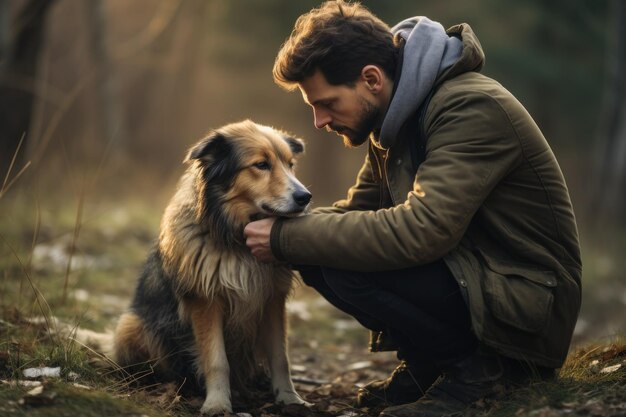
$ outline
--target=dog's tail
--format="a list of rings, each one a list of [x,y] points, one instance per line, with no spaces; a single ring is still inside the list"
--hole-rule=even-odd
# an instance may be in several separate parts
[[[83,328],[76,324],[71,324],[60,320],[53,315],[48,317],[33,317],[27,320],[32,324],[45,326],[49,334],[54,335],[64,340],[78,343],[98,356],[105,361],[110,362],[114,351],[114,335],[113,331],[99,332]]]
[[[80,344],[101,355],[111,358],[113,353],[113,342],[114,336],[113,332],[96,332],[88,329],[84,329],[76,326],[72,331],[69,336],[70,337]]]

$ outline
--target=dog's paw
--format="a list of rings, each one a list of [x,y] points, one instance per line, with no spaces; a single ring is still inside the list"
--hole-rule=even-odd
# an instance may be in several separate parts
[[[211,399],[207,398],[201,408],[199,412],[203,415],[211,416],[227,414],[232,414],[232,407],[230,401],[216,401],[215,399]]]
[[[288,404],[296,404],[303,405],[307,407],[313,406],[313,404],[306,401],[299,396],[296,392],[290,391],[280,391],[276,397],[276,401],[281,403]]]
[[[208,404],[204,403],[200,410],[200,414],[208,416],[227,415],[232,413],[232,408],[217,404]]]

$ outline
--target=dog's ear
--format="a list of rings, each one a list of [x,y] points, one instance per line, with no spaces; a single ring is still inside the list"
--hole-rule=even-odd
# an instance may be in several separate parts
[[[304,141],[298,138],[293,137],[289,136],[284,136],[285,141],[287,142],[291,149],[294,154],[295,155],[299,154],[303,152],[304,152],[305,146]]]
[[[211,131],[206,137],[202,139],[190,149],[184,161],[185,162],[189,162],[193,160],[204,160],[209,162],[221,159],[230,152],[230,146],[225,136],[216,131]]]
[[[211,183],[223,182],[228,183],[236,171],[237,163],[233,160],[234,154],[231,144],[227,136],[215,131],[213,131],[207,136],[190,149],[185,162],[197,160],[202,163],[205,181]]]

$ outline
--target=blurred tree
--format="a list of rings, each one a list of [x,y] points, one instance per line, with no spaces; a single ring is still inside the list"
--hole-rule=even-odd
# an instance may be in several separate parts
[[[624,218],[623,214],[626,207],[626,71],[626,0],[613,0],[613,11],[612,16],[614,29],[608,40],[608,67],[607,80],[604,91],[604,101],[596,154],[594,182],[592,189],[595,195],[592,200],[591,211],[591,216],[602,223],[615,224],[624,224]]]
[[[115,156],[124,155],[126,146],[126,133],[122,111],[121,102],[119,98],[117,79],[107,46],[107,32],[106,27],[107,17],[105,8],[102,0],[91,0],[86,3],[88,14],[90,42],[96,76],[98,103],[98,118],[99,128],[97,132],[100,140],[104,143],[115,140],[116,148]]]
[[[10,3],[5,0],[0,0],[0,158],[0,176],[4,177],[22,138],[26,134],[29,127],[35,92],[35,76],[37,69],[42,42],[42,38],[46,17],[54,0],[32,0]]]
[[[191,5],[189,0],[166,0],[159,3],[153,16],[141,31],[129,39],[112,45],[112,57],[123,66],[134,58],[141,62],[139,71],[120,70],[120,78],[125,76],[124,103],[127,113],[132,112],[132,116],[125,120],[128,138],[147,137],[159,140],[161,134],[165,137],[170,137],[170,132],[167,127],[178,128],[178,124],[163,124],[154,122],[164,120],[168,117],[183,118],[178,112],[183,113],[180,96],[189,93],[180,84],[189,81],[189,74],[184,69],[189,59],[196,59],[197,53],[188,53],[185,60],[179,59],[166,61],[177,50],[176,36],[187,15],[197,18],[200,25],[203,14]],[[146,161],[145,143],[129,139],[128,150],[131,158],[140,156]],[[195,51],[193,43],[196,39],[186,36],[186,51]],[[172,61],[177,65],[175,70],[170,69]],[[211,2],[205,1],[200,5],[205,7]],[[177,105],[167,106],[173,102]]]
[[[335,137],[312,127],[310,112],[296,93],[284,94],[272,81],[271,70],[275,54],[301,14],[320,4],[322,0],[136,0],[132,1],[58,0],[47,20],[45,43],[35,89],[39,95],[28,136],[30,157],[37,166],[67,169],[70,173],[99,166],[99,162],[113,163],[110,153],[122,139],[116,132],[115,112],[126,136],[125,149],[132,172],[156,172],[164,180],[177,177],[184,146],[211,127],[248,117],[292,132],[308,139],[307,155],[299,169],[305,180],[316,184],[316,203],[342,197],[362,161],[362,153],[344,149]],[[605,71],[608,1],[586,0],[515,0],[507,3],[499,0],[393,1],[362,0],[365,5],[391,25],[411,15],[426,15],[446,26],[467,21],[476,32],[487,54],[486,73],[511,90],[535,117],[558,155],[577,203],[586,204],[591,194],[587,188],[592,164],[588,155],[597,142],[591,140],[601,112],[602,82]],[[0,59],[6,60],[6,46],[11,38],[9,14],[0,12]],[[22,10],[26,5],[43,2],[0,0],[0,9]],[[24,128],[11,137],[13,149],[5,151],[6,139],[0,146],[0,156],[11,156]],[[113,76],[113,88],[107,91],[107,78]],[[121,171],[111,168],[107,181]],[[134,161],[141,161],[142,169],[137,171]],[[13,99],[9,111],[17,112]],[[13,78],[12,87],[20,87]]]
[[[598,117],[598,104],[601,100],[601,88],[597,87],[601,83],[605,50],[607,3],[588,0],[556,0],[549,2],[542,0],[519,0],[509,3],[487,0],[488,9],[503,15],[493,22],[482,21],[482,26],[491,32],[491,37],[481,38],[487,54],[487,71],[513,91],[518,98],[527,106],[550,142],[558,148],[574,151],[578,148],[589,150],[592,145],[591,136]],[[498,28],[497,32],[489,28]]]

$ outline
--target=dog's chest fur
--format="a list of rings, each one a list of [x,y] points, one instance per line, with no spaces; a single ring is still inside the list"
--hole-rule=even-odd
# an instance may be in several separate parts
[[[240,248],[225,250],[216,248],[205,236],[199,236],[195,239],[188,239],[185,246],[179,246],[182,256],[179,256],[176,265],[166,260],[164,264],[169,266],[177,294],[205,298],[208,303],[219,302],[223,307],[225,326],[235,333],[250,333],[250,327],[257,326],[262,319],[265,308],[274,297],[284,302],[284,298],[291,288],[294,274],[285,266],[259,263],[246,248]],[[183,318],[186,314],[183,309],[180,313]]]

